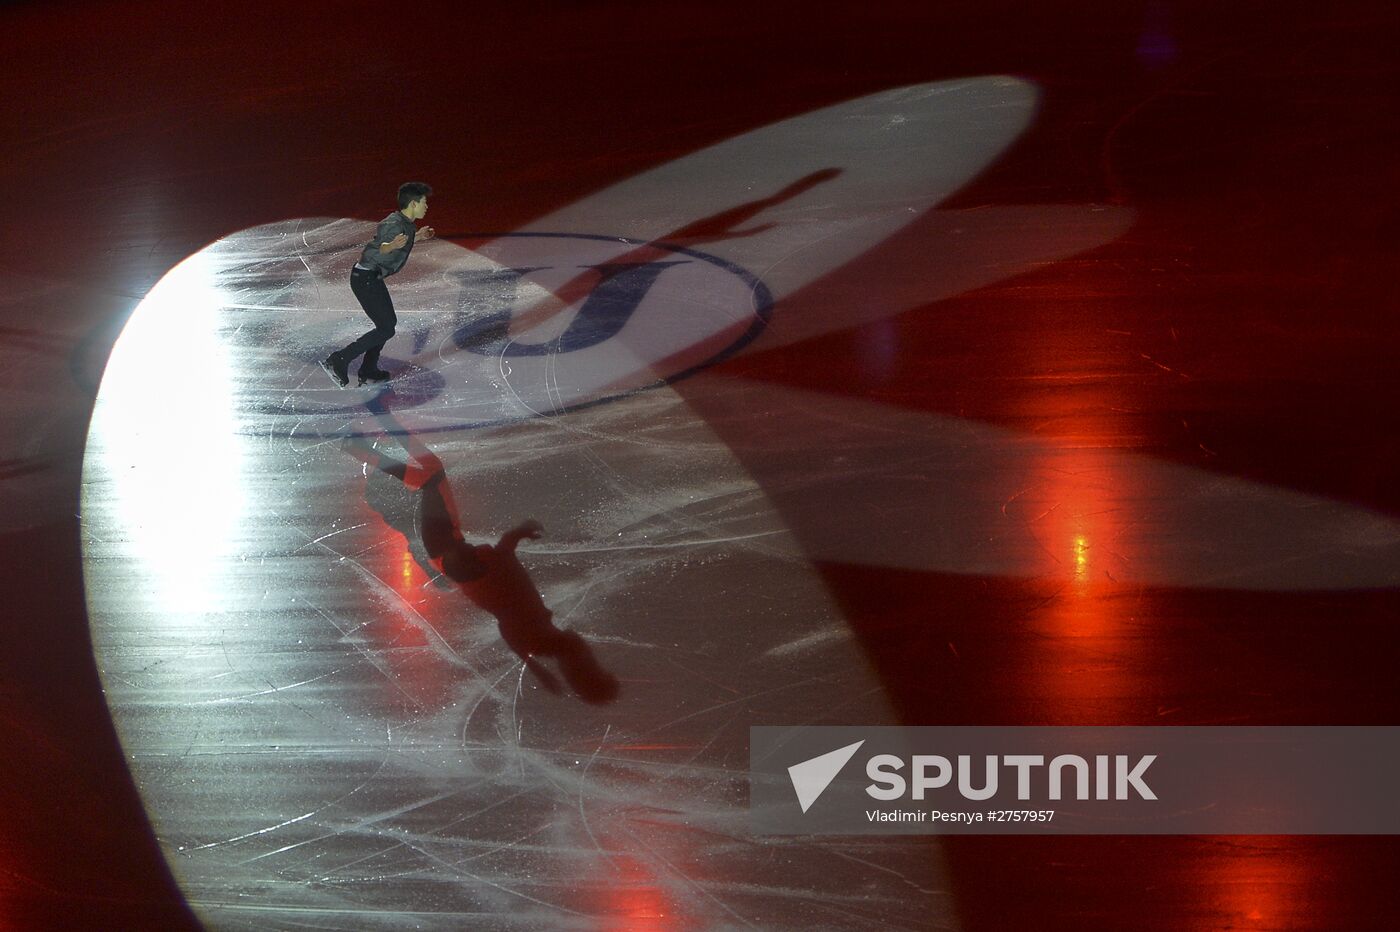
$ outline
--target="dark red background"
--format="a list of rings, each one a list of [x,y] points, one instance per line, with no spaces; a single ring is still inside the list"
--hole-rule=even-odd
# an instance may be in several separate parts
[[[166,270],[213,239],[252,225],[301,216],[377,217],[400,180],[422,177],[436,186],[433,222],[439,231],[506,230],[646,168],[784,116],[892,86],[969,75],[1010,72],[1040,85],[1044,104],[1036,124],[993,169],[945,206],[1107,202],[1135,208],[1135,227],[1109,246],[898,319],[894,364],[878,373],[860,365],[856,331],[729,362],[736,372],[1123,449],[1400,514],[1396,397],[1397,17],[1392,3],[875,3],[567,4],[463,13],[461,4],[271,4],[29,3],[0,8],[3,114],[0,341],[11,422],[0,483],[57,474],[63,494],[44,500],[29,528],[0,537],[0,579],[7,605],[0,649],[0,742],[11,748],[0,791],[0,923],[13,927],[174,928],[191,923],[151,837],[107,715],[87,640],[77,522],[78,470],[94,385],[121,321]],[[1069,695],[1046,693],[1048,656],[1023,635],[1044,595],[1037,583],[822,567],[909,723],[1391,724],[1398,720],[1396,592],[1256,594],[1139,590],[1128,607],[1148,631],[1138,641],[1095,644],[1119,669]],[[1393,928],[1400,847],[1392,838],[1091,838],[958,838],[945,842],[966,929]],[[1048,383],[1044,375],[1093,371],[1114,376],[1111,410],[1089,382]],[[931,603],[959,609],[915,628]]]

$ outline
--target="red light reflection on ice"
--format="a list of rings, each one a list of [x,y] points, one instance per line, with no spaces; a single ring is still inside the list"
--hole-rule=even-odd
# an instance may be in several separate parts
[[[1049,600],[1031,621],[1042,638],[1032,675],[1040,681],[1032,688],[1044,699],[1047,718],[1058,722],[1107,724],[1121,721],[1115,705],[1118,698],[1134,695],[1133,671],[1140,665],[1130,613],[1129,588],[1118,582],[1114,571],[1134,558],[1123,550],[1123,530],[1132,522],[1133,488],[1131,477],[1123,474],[1121,458],[1111,458],[1097,447],[1083,445],[1071,438],[1032,465],[1037,484],[1019,497],[1009,515],[1019,515],[1042,552],[1043,575]]]
[[[1203,898],[1202,913],[1216,917],[1229,927],[1245,929],[1280,928],[1291,917],[1307,911],[1296,900],[1300,891],[1306,894],[1317,865],[1310,865],[1306,848],[1299,848],[1286,840],[1266,837],[1222,837],[1192,862],[1193,870],[1188,886]]]
[[[693,926],[679,918],[668,896],[657,883],[656,877],[640,859],[627,854],[613,854],[612,859],[616,879],[608,894],[601,928],[610,932],[668,932]]]

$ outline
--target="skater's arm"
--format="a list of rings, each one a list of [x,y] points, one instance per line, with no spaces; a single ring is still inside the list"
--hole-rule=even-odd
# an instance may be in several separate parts
[[[404,233],[400,233],[388,242],[380,243],[379,250],[381,254],[386,254],[401,249],[407,242],[407,237]]]
[[[375,240],[379,245],[379,253],[384,254],[402,249],[408,242],[407,232],[396,216],[392,216],[381,223],[376,232]]]
[[[382,275],[389,275],[398,271],[406,262],[414,241],[414,230],[411,221],[397,213],[387,218],[378,225],[374,236],[363,249],[361,262],[364,266],[379,269]]]

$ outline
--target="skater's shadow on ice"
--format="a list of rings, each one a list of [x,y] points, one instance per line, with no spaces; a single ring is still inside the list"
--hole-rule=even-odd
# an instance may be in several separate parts
[[[503,534],[495,544],[470,544],[465,540],[445,469],[440,459],[399,423],[392,415],[393,390],[387,390],[366,404],[386,431],[372,444],[357,436],[344,440],[341,448],[365,465],[367,503],[393,529],[404,536],[414,561],[439,588],[455,586],[474,604],[496,618],[502,639],[548,690],[560,695],[564,690],[558,678],[539,658],[556,660],[564,680],[580,699],[598,705],[616,700],[620,687],[616,679],[600,666],[587,642],[579,634],[554,627],[551,613],[515,551],[521,539],[538,539],[544,531],[538,521],[527,520]]]
[[[777,223],[769,222],[745,229],[738,229],[740,224],[750,221],[760,213],[790,201],[805,193],[842,175],[844,170],[834,167],[829,167],[808,174],[769,196],[756,199],[719,212],[676,229],[659,238],[669,243],[689,246],[756,236],[776,227]]]

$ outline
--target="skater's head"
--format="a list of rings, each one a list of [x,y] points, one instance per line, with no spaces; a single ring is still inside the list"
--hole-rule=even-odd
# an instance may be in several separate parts
[[[397,199],[399,210],[411,219],[420,219],[427,213],[427,198],[432,192],[431,187],[425,183],[417,182],[410,182],[400,185],[397,194]]]

